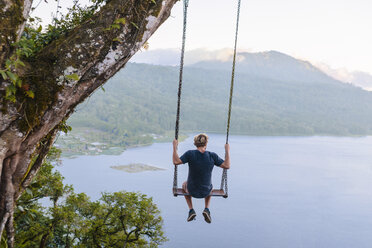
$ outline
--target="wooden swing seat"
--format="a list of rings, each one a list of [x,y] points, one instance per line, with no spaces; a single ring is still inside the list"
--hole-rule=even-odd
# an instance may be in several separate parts
[[[222,197],[227,198],[228,196],[226,195],[224,190],[222,189],[213,189],[210,194],[211,196],[218,197]],[[183,196],[187,195],[185,196],[189,195],[189,194],[185,192],[182,188],[176,188],[178,189],[173,189],[173,195],[175,196],[179,196],[179,195]]]

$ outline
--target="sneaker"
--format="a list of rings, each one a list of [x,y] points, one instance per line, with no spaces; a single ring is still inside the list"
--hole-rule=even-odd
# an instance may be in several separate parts
[[[194,209],[191,209],[189,212],[189,214],[187,220],[189,222],[195,219],[196,215],[196,211],[195,213]]]
[[[210,212],[208,208],[205,208],[202,214],[203,214],[204,218],[207,223],[211,223],[211,217]]]

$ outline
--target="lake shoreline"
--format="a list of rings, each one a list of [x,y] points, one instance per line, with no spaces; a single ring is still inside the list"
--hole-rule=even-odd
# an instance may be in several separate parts
[[[113,145],[105,144],[106,147],[102,149],[94,150],[95,151],[90,153],[88,152],[65,152],[62,147],[62,158],[74,158],[78,156],[84,156],[89,155],[87,156],[106,155],[120,155],[125,151],[129,149],[150,146],[157,143],[165,143],[172,142],[173,138],[169,136],[164,137],[160,140],[153,139],[153,142],[149,142],[141,144],[136,144],[125,146],[117,146]],[[361,138],[368,137],[372,136],[372,135],[325,135],[327,134],[321,135],[258,135],[244,134],[230,133],[230,136],[240,136],[250,138],[250,137],[255,138],[285,138],[283,137],[292,138],[303,138],[320,137],[343,138]],[[181,142],[192,136],[200,132],[191,131],[184,134],[180,135],[179,141]],[[207,132],[207,134],[218,135],[224,135],[224,133],[214,132]],[[93,142],[90,144],[96,143],[100,143],[98,142]],[[58,148],[58,141],[57,146]]]

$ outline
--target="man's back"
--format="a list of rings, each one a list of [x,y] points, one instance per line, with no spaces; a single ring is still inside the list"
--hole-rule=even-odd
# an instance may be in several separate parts
[[[207,151],[201,152],[197,150],[190,150],[185,153],[180,158],[183,163],[188,163],[189,167],[189,173],[187,182],[187,186],[188,190],[193,197],[198,198],[204,198],[209,194],[212,189],[211,178],[212,172],[214,165],[219,166],[224,162],[216,153]]]

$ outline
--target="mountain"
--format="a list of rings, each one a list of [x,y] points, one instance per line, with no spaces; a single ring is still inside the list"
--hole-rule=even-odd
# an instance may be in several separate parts
[[[289,82],[293,81],[310,82],[338,82],[314,66],[310,62],[299,60],[285,54],[275,51],[267,51],[269,52],[251,53],[242,52],[237,54],[237,62],[236,69],[237,73],[248,74],[252,76],[269,79]],[[231,71],[232,63],[232,58],[228,61],[203,61],[193,64],[192,67],[217,70],[226,70]]]
[[[352,79],[351,77],[350,83],[351,83],[360,87],[366,90],[372,91],[372,75],[364,72],[358,71],[356,71],[351,74]]]
[[[286,55],[275,52],[269,52],[253,56],[242,54],[244,60],[239,59],[235,84],[231,128],[231,133],[255,135],[372,135],[372,93],[331,78],[306,62],[294,59]],[[112,137],[119,140],[141,137],[145,134],[161,134],[174,129],[179,68],[175,67],[131,63],[122,70],[105,85],[105,92],[99,90],[85,103],[81,105],[69,121],[73,128],[94,128],[106,133],[105,137]],[[185,68],[181,110],[181,131],[225,132],[230,79],[229,62],[209,61],[194,64]]]
[[[365,90],[372,91],[372,75],[368,73],[359,71],[350,71],[344,68],[335,69],[330,67],[329,65],[322,63],[317,63],[316,66],[318,68],[328,75],[342,82],[352,84]]]
[[[314,72],[318,73],[316,80],[323,79],[329,77],[342,82],[352,84],[372,92],[372,75],[365,72],[356,71],[352,72],[345,69],[332,69],[329,65],[322,63],[317,63],[314,65],[306,61],[302,61],[276,51],[269,51],[267,52],[252,53],[244,52],[238,52],[238,57],[239,64],[238,69],[243,72],[247,69],[250,74],[259,74],[258,76],[266,77],[270,76],[275,79],[279,76],[288,75],[282,80],[296,80],[300,77],[314,81]],[[231,65],[233,50],[225,48],[218,50],[197,49],[185,52],[185,65],[195,65],[202,68],[207,61],[210,66],[212,66],[209,62],[215,61],[216,62],[213,66],[217,66],[223,69],[231,70]],[[144,63],[158,65],[168,65],[175,66],[179,65],[180,59],[180,49],[158,49],[156,50],[143,51],[136,54],[131,61],[137,63]]]

